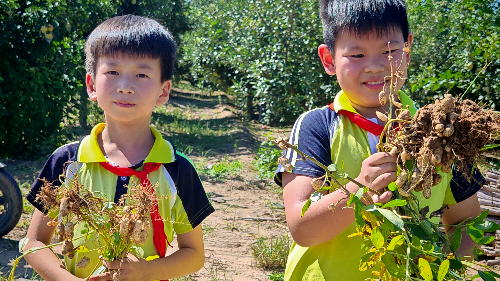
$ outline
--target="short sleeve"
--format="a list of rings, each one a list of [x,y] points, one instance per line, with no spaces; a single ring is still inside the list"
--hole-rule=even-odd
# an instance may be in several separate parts
[[[336,113],[327,107],[322,108],[310,111],[303,114],[298,118],[293,128],[288,141],[293,145],[297,145],[298,149],[307,155],[312,157],[321,163],[327,166],[331,163],[331,139]],[[312,161],[308,160],[304,161],[297,153],[291,149],[283,150],[282,156],[286,157],[293,167],[292,174],[304,175],[314,177],[319,177],[324,175],[324,170]],[[282,186],[282,173],[286,171],[282,165],[278,165],[274,179],[277,184]]]
[[[194,166],[190,160],[184,155],[182,153],[176,152],[176,166],[166,164],[166,167],[170,174],[176,175],[175,182],[178,192],[177,197],[172,210],[173,222],[174,231],[179,234],[185,233],[190,231],[200,224],[205,218],[215,211],[213,207],[210,203]]]
[[[52,183],[54,187],[59,187],[63,184],[60,180],[60,176],[64,174],[66,168],[69,163],[70,162],[75,160],[78,143],[72,143],[63,146],[57,149],[49,158],[44,165],[39,175],[33,184],[29,192],[25,197],[33,206],[45,214],[48,212],[40,202],[36,201],[36,198],[41,188],[44,184],[44,180]]]
[[[484,178],[479,169],[470,167],[472,171],[471,178],[470,182],[464,177],[462,173],[453,169],[452,173],[453,177],[450,183],[450,190],[453,196],[454,201],[457,203],[463,201],[477,193],[480,189],[486,182],[485,178]]]

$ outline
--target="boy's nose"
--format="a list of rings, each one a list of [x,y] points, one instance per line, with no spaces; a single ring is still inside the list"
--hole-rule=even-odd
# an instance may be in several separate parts
[[[123,88],[119,88],[117,91],[118,93],[125,94],[134,94],[134,91],[132,89],[128,88],[127,88],[121,87]]]
[[[117,90],[118,93],[123,94],[134,94],[135,92],[132,86],[124,83],[124,85],[120,85]]]
[[[370,73],[377,73],[382,72],[384,71],[386,66],[385,65],[389,63],[386,60],[385,62],[378,60],[372,60],[374,61],[370,61],[365,67],[365,72]]]

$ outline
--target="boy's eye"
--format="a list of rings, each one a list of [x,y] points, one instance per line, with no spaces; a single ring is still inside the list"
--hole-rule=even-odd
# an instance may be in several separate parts
[[[356,55],[351,55],[351,57],[357,58],[361,58],[365,56],[362,54],[354,54]]]
[[[117,75],[118,75],[118,72],[114,71],[109,71],[104,74]]]
[[[149,77],[145,74],[138,74],[137,77],[143,78],[147,78]]]
[[[393,53],[397,51],[399,49],[394,49],[393,51],[391,48],[390,53]],[[389,54],[389,50],[384,52],[382,53],[384,54]]]

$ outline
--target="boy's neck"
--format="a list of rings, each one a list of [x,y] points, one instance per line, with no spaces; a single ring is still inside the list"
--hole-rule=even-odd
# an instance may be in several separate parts
[[[378,111],[387,115],[390,109],[389,104],[383,105],[385,106],[373,107],[365,107],[357,105],[350,101],[351,104],[356,111],[362,116],[368,119],[371,119],[376,118],[379,125],[383,125],[386,123],[377,118],[376,112]],[[392,106],[392,116],[396,116],[396,109],[399,109],[395,106]]]
[[[111,123],[107,123],[102,133],[96,136],[101,150],[107,159],[117,164],[121,167],[129,167],[138,164],[148,156],[154,144],[155,140],[148,123],[146,126],[143,124],[138,124],[116,125]]]

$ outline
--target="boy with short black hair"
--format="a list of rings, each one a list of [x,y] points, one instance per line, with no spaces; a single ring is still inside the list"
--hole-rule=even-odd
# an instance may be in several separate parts
[[[406,78],[406,67],[410,60],[409,51],[413,38],[409,31],[405,3],[401,0],[320,0],[320,10],[325,44],[319,46],[318,51],[326,73],[337,77],[341,90],[330,105],[304,113],[297,119],[290,136],[290,142],[306,154],[313,157],[325,165],[336,164],[362,184],[382,194],[369,194],[375,203],[385,203],[391,199],[392,193],[384,188],[395,181],[397,172],[396,157],[384,152],[377,153],[376,148],[384,123],[376,117],[376,111],[389,112],[389,102],[382,106],[379,100],[379,92],[387,90],[384,84],[389,83],[391,68],[388,56],[393,56],[393,68],[402,65],[402,75]],[[311,204],[305,215],[301,217],[302,208],[314,191],[310,180],[324,175],[326,171],[310,161],[300,161],[300,156],[289,148],[284,153],[294,170],[287,172],[280,164],[275,177],[275,182],[285,188],[283,192],[287,222],[294,240],[285,271],[285,280],[363,280],[374,277],[369,270],[363,272],[358,269],[361,257],[366,252],[361,249],[362,240],[359,236],[348,238],[348,234],[355,233],[354,213],[351,208],[346,208],[346,194],[340,189],[324,192],[320,198]],[[427,200],[419,193],[421,207],[430,206],[430,212],[440,209],[443,204],[450,204],[449,209],[445,209],[442,219],[445,225],[453,225],[468,218],[477,216],[480,212],[476,193],[480,186],[475,180],[470,185],[455,174],[442,174],[443,178],[440,184],[432,188],[432,197]],[[405,80],[400,78],[397,85],[400,102],[414,114],[416,110],[412,100],[400,90]],[[472,248],[473,242],[464,236],[459,253],[466,253]],[[344,179],[338,179],[353,194],[360,188],[355,184]],[[329,211],[328,205],[340,202],[333,211]],[[480,174],[475,174],[479,182],[483,180]]]
[[[111,262],[102,260],[109,270],[119,270],[121,280],[150,280],[169,279],[187,275],[200,269],[204,263],[204,251],[201,222],[214,211],[208,200],[193,164],[169,142],[163,139],[159,131],[149,126],[153,108],[168,101],[175,59],[176,45],[170,33],[154,20],[136,16],[128,15],[109,19],[97,27],[88,38],[85,49],[87,74],[86,79],[87,89],[90,99],[95,100],[104,111],[106,123],[99,124],[93,128],[91,134],[80,141],[65,145],[56,150],[47,161],[39,177],[60,186],[59,175],[66,173],[66,177],[78,176],[78,181],[91,191],[106,195],[109,201],[117,203],[121,196],[127,192],[125,185],[136,185],[143,180],[148,180],[154,186],[158,202],[157,211],[151,211],[153,229],[144,245],[139,245],[144,251],[144,258],[157,255],[161,258],[145,260],[130,254],[124,259]],[[65,257],[67,271],[56,256],[47,248],[25,256],[26,259],[45,280],[84,280],[101,261],[96,251],[75,254],[74,258]],[[26,197],[36,208],[27,235],[29,241],[24,250],[49,244],[56,227],[46,225],[51,219],[45,215],[46,209],[35,199],[44,182],[37,180]],[[166,257],[168,242],[173,240],[175,231],[179,250]],[[90,264],[82,269],[76,267],[76,262],[85,255],[91,259]],[[111,272],[95,275],[89,280],[111,280]],[[84,228],[76,227],[74,237],[82,236]],[[92,248],[94,235],[85,242],[85,247]],[[73,240],[75,247],[82,245],[85,238]]]

